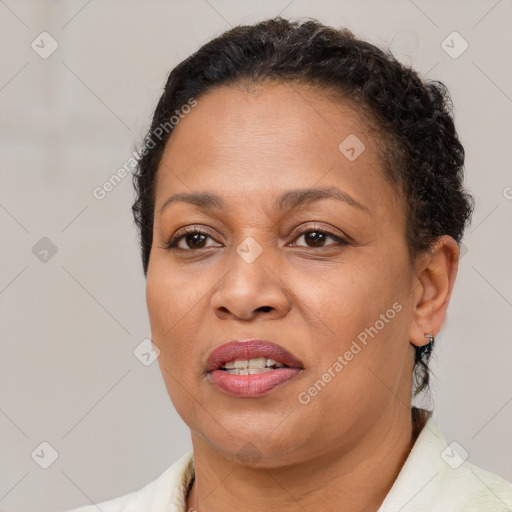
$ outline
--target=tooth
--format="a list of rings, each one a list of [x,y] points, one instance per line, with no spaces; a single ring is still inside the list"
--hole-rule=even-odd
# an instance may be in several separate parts
[[[262,358],[254,358],[250,360],[236,360],[225,363],[222,367],[228,373],[232,375],[253,375],[273,371],[272,367],[281,368],[285,366],[285,365],[272,359]]]
[[[249,368],[262,368],[264,367],[266,362],[266,358],[262,357],[258,358],[254,358],[249,360],[248,365]]]

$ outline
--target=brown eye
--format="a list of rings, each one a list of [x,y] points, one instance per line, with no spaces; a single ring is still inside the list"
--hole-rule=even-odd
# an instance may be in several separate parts
[[[208,235],[206,235],[202,233],[193,233],[191,234],[187,234],[184,238],[186,245],[192,249],[203,248],[205,244],[207,236]]]
[[[348,241],[339,236],[338,236],[326,231],[318,229],[311,229],[302,232],[296,240],[303,238],[307,245],[295,244],[304,247],[310,247],[315,248],[324,247],[327,245],[332,245],[334,244],[326,244],[326,240],[330,239],[334,240],[335,244],[334,245],[347,245]]]
[[[207,245],[209,239],[213,240],[210,234],[196,229],[180,234],[182,235],[175,236],[168,242],[167,247],[169,249],[173,249],[175,248],[187,251],[203,249],[212,245]]]
[[[316,247],[323,246],[325,242],[326,236],[326,234],[318,231],[310,231],[304,234],[306,242],[311,242],[312,247]],[[328,234],[327,237],[329,236]]]

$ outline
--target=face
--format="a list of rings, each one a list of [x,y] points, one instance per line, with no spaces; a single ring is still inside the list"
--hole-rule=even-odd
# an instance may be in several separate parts
[[[215,88],[199,98],[197,106],[179,122],[167,144],[157,175],[153,243],[147,276],[147,302],[153,340],[160,350],[159,363],[172,403],[191,430],[193,440],[234,459],[253,449],[259,464],[270,467],[307,460],[334,450],[347,450],[371,431],[379,419],[395,414],[398,408],[409,408],[413,350],[407,338],[412,316],[413,273],[405,239],[405,219],[402,200],[385,178],[375,138],[350,105],[303,86],[280,84]],[[246,360],[255,359],[255,368],[271,356],[286,366],[248,373]],[[221,366],[243,366],[239,376]],[[242,340],[237,344],[218,349],[232,340]],[[271,345],[254,343],[262,339]]]

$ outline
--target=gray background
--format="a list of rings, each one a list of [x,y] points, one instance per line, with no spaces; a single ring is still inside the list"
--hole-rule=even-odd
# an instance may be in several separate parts
[[[467,184],[476,196],[477,205],[444,329],[437,339],[432,398],[436,405],[435,415],[449,441],[457,441],[469,454],[469,460],[512,481],[512,330],[511,130],[511,1],[309,1],[293,0],[252,2],[220,0],[170,1],[44,1],[0,0],[0,75],[2,182],[0,193],[1,254],[0,279],[1,319],[0,371],[0,510],[37,511],[64,509],[116,496],[141,488],[191,448],[188,430],[172,408],[156,363],[145,367],[132,351],[150,334],[145,302],[145,287],[130,209],[133,195],[130,176],[99,201],[91,193],[121,167],[141,140],[170,69],[206,41],[237,23],[250,23],[279,14],[288,17],[310,16],[335,26],[345,25],[380,46],[390,45],[397,56],[428,77],[445,81],[453,96],[459,133],[467,151]],[[441,44],[455,30],[470,44],[457,59],[447,54]],[[33,40],[41,53],[51,48],[45,30],[59,43],[55,52],[45,60],[30,46]],[[50,462],[51,449],[38,447],[45,440],[60,454],[47,470],[38,465]],[[448,38],[452,53],[462,50],[463,40]],[[58,251],[53,256],[49,242],[40,238],[47,237]]]

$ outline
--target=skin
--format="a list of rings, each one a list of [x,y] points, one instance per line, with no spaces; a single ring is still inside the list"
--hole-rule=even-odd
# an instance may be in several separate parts
[[[406,246],[404,200],[385,178],[375,138],[356,111],[346,102],[302,85],[267,83],[256,86],[218,87],[199,97],[197,106],[177,125],[165,149],[157,176],[154,235],[147,277],[147,301],[153,341],[160,349],[159,363],[170,398],[191,432],[194,452],[195,480],[186,505],[202,512],[237,510],[242,502],[244,510],[373,511],[382,503],[413,445],[410,404],[414,346],[426,344],[425,332],[440,332],[457,270],[458,246],[448,235],[440,238],[430,254],[420,254],[412,263]],[[261,398],[230,397],[209,384],[204,367],[211,350],[230,340],[248,338],[268,340],[282,345],[305,364],[300,375]],[[299,403],[298,394],[308,390],[366,328],[374,325],[396,302],[403,307],[308,404]],[[287,211],[273,208],[280,194],[296,188],[337,187],[363,205],[365,209],[331,198],[308,202]],[[195,191],[215,193],[225,201],[225,209],[212,209],[177,201],[162,207],[173,194]],[[204,241],[182,238],[177,248],[169,249],[166,242],[181,228],[198,226],[209,232]],[[350,162],[337,147],[351,133],[365,143],[364,153]],[[248,237],[254,238],[262,249],[259,258],[248,264],[235,250]],[[327,235],[318,242],[311,234],[326,229],[351,241],[343,246]],[[236,455],[250,442],[258,457],[248,463]]]

